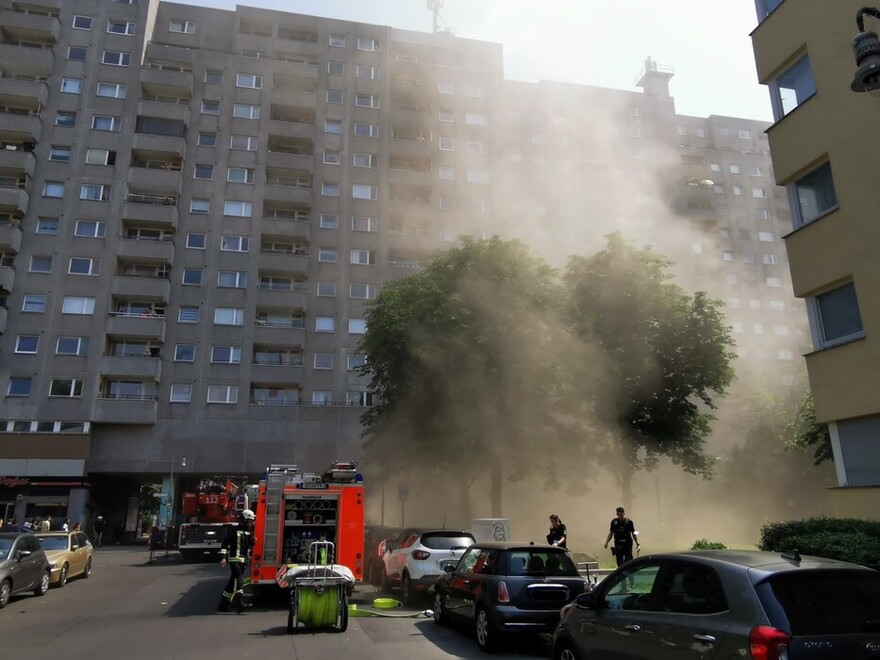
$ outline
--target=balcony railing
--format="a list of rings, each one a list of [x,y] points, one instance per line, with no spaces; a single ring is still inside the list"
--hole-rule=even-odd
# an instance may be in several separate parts
[[[4,70],[0,70],[0,79],[19,80],[42,82],[44,83],[48,80],[47,76],[43,76],[30,74],[20,74]]]
[[[254,358],[253,363],[254,365],[267,366],[281,366],[300,367],[304,367],[304,362],[294,360],[282,361]]]
[[[144,204],[171,206],[177,206],[178,201],[176,197],[170,196],[153,195],[136,193],[129,193],[126,197],[125,201],[129,203]]]
[[[289,328],[294,329],[305,329],[305,324],[303,320],[292,320],[288,321],[256,319],[255,322],[255,326],[263,327]]]
[[[99,392],[97,399],[114,400],[125,400],[148,401],[154,401],[158,400],[158,395],[154,394],[129,394],[103,393]]]
[[[260,290],[275,291],[283,291],[287,292],[291,291],[303,293],[307,293],[308,289],[307,285],[302,283],[295,283],[281,287],[279,284],[261,284],[256,287]]]

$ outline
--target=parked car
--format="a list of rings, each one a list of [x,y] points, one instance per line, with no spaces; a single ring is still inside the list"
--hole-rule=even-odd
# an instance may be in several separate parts
[[[578,597],[563,613],[553,641],[553,659],[560,660],[613,657],[619,659],[652,658],[758,658],[771,660],[832,659],[855,660],[880,657],[880,572],[854,564],[791,553],[719,550],[645,556],[620,567],[589,593]]]
[[[85,533],[81,531],[62,532],[42,532],[34,534],[45,552],[50,565],[51,571],[50,582],[60,588],[66,585],[69,578],[81,575],[84,579],[91,575],[93,548]]]
[[[505,542],[475,544],[467,549],[459,562],[438,580],[435,587],[433,615],[435,622],[442,624],[452,620],[464,621],[474,626],[478,646],[483,650],[491,650],[505,634],[552,632],[559,621],[561,608],[584,592],[588,587],[568,552],[557,546]]]
[[[402,529],[398,528],[385,526],[368,526],[365,531],[364,549],[365,553],[365,561],[364,580],[376,586],[383,587],[384,575],[384,563],[383,558],[388,544],[398,537]]]
[[[30,533],[0,533],[0,608],[6,607],[12,596],[31,591],[37,596],[43,596],[49,588],[50,574],[49,563],[44,552],[35,536]]]
[[[406,529],[400,533],[393,543],[386,545],[386,551],[383,556],[383,568],[382,585],[386,592],[399,587],[401,591],[401,598],[405,604],[410,605],[414,603],[418,595],[427,592],[443,574],[445,567],[457,564],[465,549],[475,542],[475,538],[470,531],[454,529]]]

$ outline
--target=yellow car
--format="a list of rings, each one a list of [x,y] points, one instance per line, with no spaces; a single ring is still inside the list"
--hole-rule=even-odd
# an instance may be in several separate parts
[[[84,578],[88,578],[91,572],[93,548],[85,533],[80,531],[62,532],[44,532],[35,534],[47,557],[51,570],[50,582],[60,588],[64,586],[69,578],[80,575]]]

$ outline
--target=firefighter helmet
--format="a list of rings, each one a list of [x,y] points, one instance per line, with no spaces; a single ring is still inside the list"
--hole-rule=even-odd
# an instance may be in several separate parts
[[[251,521],[255,521],[255,515],[253,511],[249,509],[245,509],[240,512],[240,518],[242,522]]]

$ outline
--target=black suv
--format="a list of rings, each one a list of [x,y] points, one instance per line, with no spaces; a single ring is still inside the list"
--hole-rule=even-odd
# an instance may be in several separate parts
[[[588,594],[584,594],[566,608],[554,636],[553,657],[558,660],[575,660],[579,658],[734,658],[772,660],[830,659],[855,660],[880,658],[880,572],[854,564],[815,557],[752,551],[702,551],[646,556],[623,565]]]

